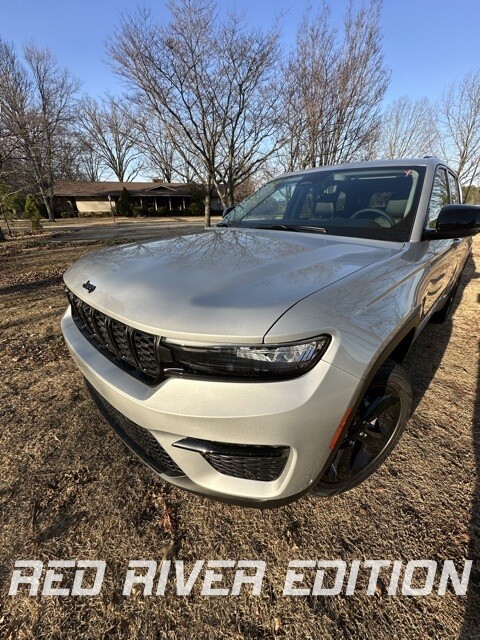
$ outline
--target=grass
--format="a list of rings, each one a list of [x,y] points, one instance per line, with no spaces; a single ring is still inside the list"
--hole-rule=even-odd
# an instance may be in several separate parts
[[[0,635],[1,639],[116,638],[333,638],[478,638],[480,634],[479,560],[480,556],[480,492],[477,477],[480,466],[480,415],[478,401],[478,352],[480,281],[473,259],[467,264],[453,319],[444,325],[428,326],[404,363],[413,381],[416,408],[401,443],[376,475],[354,491],[327,501],[308,497],[280,509],[262,512],[213,502],[177,490],[157,478],[128,451],[99,416],[83,386],[81,376],[66,351],[58,324],[66,305],[61,276],[66,266],[95,247],[64,244],[31,246],[19,241],[0,245],[0,449],[2,453],[0,483]],[[465,557],[475,560],[468,594],[424,597],[388,596],[382,579],[374,596],[366,596],[365,587],[355,596],[293,598],[281,595],[288,560],[317,559],[451,559],[460,567]],[[165,597],[121,596],[128,559],[146,558],[159,561],[166,556],[184,560],[190,569],[196,559],[259,559],[268,562],[261,596],[242,595],[218,598],[201,596],[197,585],[189,597],[178,596],[168,587]],[[6,596],[15,559],[26,558],[46,560],[63,558],[105,559],[107,570],[101,595],[91,598]],[[474,259],[479,260],[480,244],[477,240]]]

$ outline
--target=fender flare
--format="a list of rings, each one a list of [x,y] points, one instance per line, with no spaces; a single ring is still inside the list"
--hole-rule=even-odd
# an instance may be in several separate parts
[[[409,346],[414,342],[421,319],[419,313],[416,313],[410,320],[406,322],[391,341],[386,346],[377,357],[369,369],[367,374],[349,413],[348,418],[337,436],[336,443],[317,477],[310,487],[314,487],[324,474],[334,458],[341,444],[344,435],[350,425],[360,403],[373,378],[382,365],[409,334],[412,333],[412,338]]]

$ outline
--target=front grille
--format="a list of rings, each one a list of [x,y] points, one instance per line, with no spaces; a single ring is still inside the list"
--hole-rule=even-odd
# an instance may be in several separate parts
[[[186,438],[176,442],[173,446],[191,451],[195,451],[202,455],[209,464],[217,471],[222,474],[237,478],[261,481],[273,481],[280,477],[288,460],[290,448],[286,446],[246,445],[214,442],[193,438]]]
[[[173,460],[149,431],[130,420],[116,409],[102,397],[86,379],[85,381],[88,389],[102,415],[125,443],[143,460],[158,473],[170,476],[184,476],[184,473]]]
[[[149,384],[155,384],[161,378],[161,367],[157,354],[160,337],[130,327],[121,322],[106,315],[87,304],[70,291],[66,292],[71,305],[73,320],[86,338],[100,351],[119,366],[135,377]]]

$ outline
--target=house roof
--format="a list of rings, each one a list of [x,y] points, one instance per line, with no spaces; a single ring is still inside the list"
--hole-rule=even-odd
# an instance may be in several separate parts
[[[191,195],[191,185],[184,183],[140,182],[100,182],[78,181],[57,181],[54,185],[53,192],[55,196],[74,197],[98,197],[119,196],[125,187],[132,195],[139,196],[187,196]]]

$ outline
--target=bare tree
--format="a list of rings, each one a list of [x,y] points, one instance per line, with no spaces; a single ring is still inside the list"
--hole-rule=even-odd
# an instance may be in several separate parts
[[[77,158],[79,179],[93,182],[97,182],[104,179],[107,171],[101,160],[96,152],[92,150],[91,146],[86,145],[81,137],[77,136]]]
[[[12,46],[0,41],[0,75],[1,83],[0,100],[4,125],[9,134],[15,141],[17,158],[22,170],[22,176],[17,176],[17,181],[21,180],[24,186],[39,194],[48,212],[50,219],[54,220],[52,202],[54,182],[56,178],[69,173],[71,169],[65,165],[71,161],[71,153],[65,153],[65,142],[70,139],[72,126],[75,115],[75,98],[80,86],[80,82],[71,77],[68,71],[60,68],[51,52],[47,49],[41,49],[31,43],[24,47],[24,63],[21,62]]]
[[[418,157],[435,153],[438,145],[438,130],[436,124],[435,112],[429,100],[424,97],[413,102],[408,96],[402,96],[389,105],[382,115],[376,153],[378,157],[387,158]]]
[[[17,166],[17,138],[9,133],[8,121],[3,116],[4,111],[0,100],[0,183],[5,183],[9,184],[16,172]]]
[[[211,196],[214,185],[225,202],[232,200],[235,187],[248,177],[269,150],[267,114],[273,111],[272,95],[267,95],[266,90],[278,35],[249,31],[239,18],[220,19],[212,0],[173,0],[168,4],[172,19],[166,26],[154,23],[148,10],[140,10],[134,15],[123,18],[119,32],[111,39],[108,47],[114,71],[129,82],[132,92],[130,97],[137,107],[147,109],[151,117],[157,120],[157,129],[163,132],[165,141],[173,148],[179,161],[177,171],[187,171],[195,181],[202,185],[205,193],[205,222],[209,226]],[[231,35],[235,43],[227,42]],[[238,29],[232,29],[236,20]]]
[[[210,201],[220,131],[214,107],[215,95],[220,83],[219,78],[209,77],[210,45],[212,38],[212,26],[214,22],[214,9],[212,3],[193,0],[169,4],[173,21],[166,27],[154,23],[148,10],[138,10],[134,15],[122,17],[120,29],[110,41],[108,47],[114,71],[128,82],[132,90],[131,98],[140,109],[143,103],[155,117],[184,162],[189,165],[197,181],[205,185],[205,222],[209,225]]]
[[[144,108],[137,109],[133,117],[137,134],[137,144],[142,153],[145,164],[144,168],[148,169],[153,175],[162,179],[168,183],[174,182],[175,177],[189,181],[191,177],[191,172],[185,170],[184,164],[173,146],[169,141],[168,134],[163,127],[162,123],[156,114],[151,112],[148,108]]]
[[[13,46],[0,40],[0,182],[11,187],[15,184],[19,171],[20,141],[12,124],[9,106],[10,102],[18,102],[25,108],[26,98],[29,87],[24,71],[21,67],[15,53]]]
[[[280,81],[277,62],[279,58],[279,32],[276,24],[268,31],[247,29],[244,16],[232,11],[220,26],[215,42],[218,59],[219,73],[222,79],[221,91],[218,97],[217,109],[219,113],[222,133],[219,145],[220,158],[215,176],[215,186],[225,206],[234,205],[236,191],[253,176],[259,166],[277,151],[280,141],[274,142],[280,110],[279,91]]]
[[[473,73],[468,73],[460,82],[452,84],[444,93],[439,104],[440,136],[440,144],[443,156],[451,163],[456,170],[465,189],[465,198],[467,198],[472,185],[478,178],[480,174],[480,71]]]
[[[343,29],[339,32],[332,24],[328,6],[324,4],[317,16],[308,10],[298,30],[296,47],[284,69],[285,101],[283,128],[283,136],[289,143],[284,164],[291,169],[319,166],[363,158],[369,155],[372,141],[376,138],[379,120],[380,105],[388,85],[389,74],[383,63],[380,26],[381,0],[371,0],[370,4],[355,10],[351,3],[344,18]]]
[[[107,96],[100,105],[94,98],[86,97],[81,102],[79,113],[80,135],[83,144],[90,152],[91,161],[96,157],[100,165],[112,172],[120,182],[133,180],[141,172],[140,153],[136,144],[136,133],[133,127],[133,119],[127,108],[118,106],[115,99]]]
[[[282,128],[282,136],[287,144],[286,148],[285,169],[290,171],[310,166],[315,167],[319,162],[322,131],[327,114],[331,115],[333,111],[333,96],[329,90],[336,64],[335,39],[334,30],[330,24],[330,9],[324,4],[322,9],[315,17],[310,14],[311,8],[306,12],[297,31],[296,49],[292,52],[284,69],[284,83],[285,89]]]

